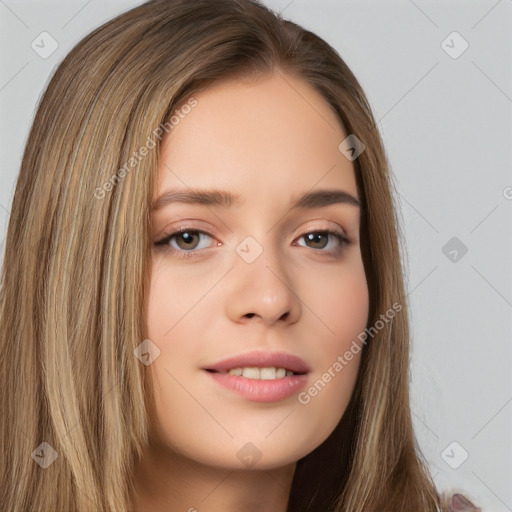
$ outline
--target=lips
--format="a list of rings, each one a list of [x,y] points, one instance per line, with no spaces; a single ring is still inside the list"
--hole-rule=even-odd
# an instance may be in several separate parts
[[[266,368],[270,367],[283,368],[297,375],[307,374],[311,371],[310,367],[300,357],[285,353],[279,352],[253,351],[228,358],[203,368],[205,370],[211,372],[226,373],[235,368],[247,368],[251,367]]]
[[[228,390],[230,394],[235,394],[251,402],[274,403],[289,399],[306,386],[308,381],[308,375],[311,371],[310,367],[300,358],[290,354],[278,352],[267,352],[259,350],[246,353],[228,358],[201,369],[217,384]],[[266,374],[260,373],[257,369]]]

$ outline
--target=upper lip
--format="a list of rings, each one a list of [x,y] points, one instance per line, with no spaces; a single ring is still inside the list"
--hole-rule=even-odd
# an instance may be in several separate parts
[[[203,368],[206,370],[221,372],[228,371],[235,368],[256,367],[262,368],[267,367],[283,368],[298,374],[309,373],[311,370],[304,360],[297,356],[280,352],[268,352],[256,350],[228,358]]]

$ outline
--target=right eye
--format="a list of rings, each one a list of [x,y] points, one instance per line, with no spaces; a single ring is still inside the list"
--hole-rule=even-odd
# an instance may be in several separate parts
[[[167,250],[168,249],[176,253],[180,257],[188,257],[194,255],[198,251],[211,246],[211,242],[208,246],[208,239],[214,238],[208,233],[197,229],[181,228],[179,230],[169,234],[159,241],[155,243],[155,246],[161,247]]]

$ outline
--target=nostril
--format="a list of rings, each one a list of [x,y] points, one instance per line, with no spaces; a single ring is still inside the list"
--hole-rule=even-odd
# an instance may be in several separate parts
[[[248,318],[251,318],[256,314],[252,313],[248,313],[244,315],[244,316]]]

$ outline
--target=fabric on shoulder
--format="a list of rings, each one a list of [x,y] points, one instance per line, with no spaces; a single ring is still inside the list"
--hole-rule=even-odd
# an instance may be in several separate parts
[[[473,504],[468,498],[461,494],[456,493],[451,496],[448,501],[448,507],[445,512],[482,512],[480,508]]]

